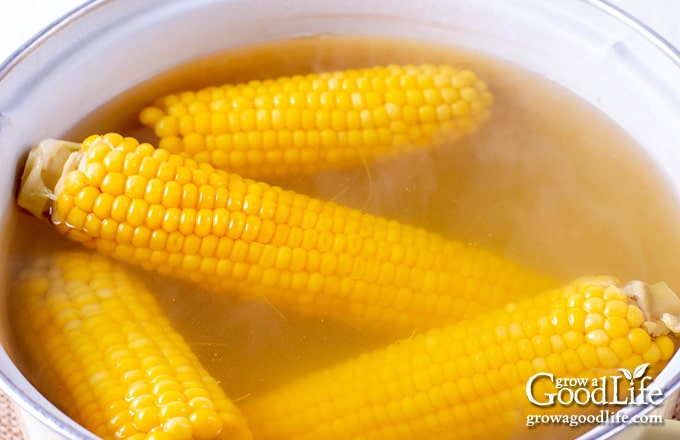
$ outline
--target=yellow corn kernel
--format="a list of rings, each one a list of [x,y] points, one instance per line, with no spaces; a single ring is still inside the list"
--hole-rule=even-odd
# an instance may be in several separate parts
[[[253,83],[238,84],[181,93],[182,100],[173,95],[159,99],[140,113],[140,122],[155,129],[160,147],[251,178],[262,178],[312,172],[326,168],[342,168],[360,165],[382,156],[435,145],[438,138],[455,140],[475,132],[483,121],[487,119],[492,97],[486,84],[469,71],[434,65],[402,66],[386,66],[274,79],[269,88],[261,89]],[[386,130],[380,138],[376,129]]]
[[[579,278],[563,288],[546,291],[465,321],[431,330],[363,355],[260,395],[254,395],[241,402],[241,409],[257,439],[295,438],[300,439],[414,439],[418,438],[497,439],[519,438],[526,433],[526,415],[548,411],[531,404],[527,395],[527,381],[537,373],[551,373],[557,378],[601,378],[604,372],[620,377],[619,368],[633,369],[644,362],[652,363],[648,374],[653,377],[677,349],[669,335],[651,336],[647,329],[658,327],[662,312],[652,312],[655,304],[665,304],[675,311],[680,299],[674,294],[647,287],[643,298],[630,294],[627,287],[620,287],[614,278]],[[565,332],[559,319],[548,319],[575,308],[585,311],[599,310],[605,320],[626,316],[626,309],[636,309],[645,316],[645,323],[628,330],[628,339],[621,337],[602,346],[604,329],[588,331],[583,321]],[[547,393],[558,393],[556,383],[544,378],[534,382],[529,391],[538,402],[548,402]],[[547,336],[541,335],[545,322],[550,322],[554,338],[566,338],[571,348],[555,350]],[[641,356],[627,347],[627,339],[640,340],[638,333],[646,335],[647,343]],[[663,332],[677,333],[680,329],[671,319],[670,327],[663,327]],[[584,296],[598,301],[579,301],[576,296]],[[559,412],[570,411],[565,406],[557,405]],[[587,335],[597,332],[592,342]],[[603,306],[592,308],[593,302]],[[621,295],[611,295],[614,289]]]
[[[46,212],[59,230],[87,246],[137,265],[248,299],[266,300],[277,308],[323,317],[331,317],[363,328],[404,333],[431,327],[472,315],[513,298],[542,290],[554,282],[480,248],[449,240],[417,228],[265,184],[256,182],[159,150],[115,134],[89,137],[73,155],[79,159],[68,162],[73,166],[53,189],[30,179],[23,182],[18,203],[42,218]],[[138,155],[140,164],[153,162],[157,173],[165,172],[164,164],[172,162],[177,178],[166,183],[160,202],[151,203],[146,200],[147,189],[132,187],[144,183],[158,193],[160,177],[151,175],[144,180],[122,174],[133,181],[127,194],[108,197],[102,185],[94,188],[101,193],[94,204],[92,215],[107,214],[99,229],[88,230],[66,221],[77,206],[59,201],[92,186],[83,170],[89,169],[90,149],[100,150],[103,144],[117,157],[123,153],[130,159]],[[29,159],[26,172],[41,179],[46,175],[32,170],[33,160]],[[31,155],[50,154],[38,146]],[[64,167],[43,160],[53,171]],[[32,210],[27,200],[37,201],[38,209]],[[53,154],[52,160],[63,160],[65,154]],[[106,161],[107,156],[98,153],[96,161]],[[77,173],[79,179],[65,178]],[[565,314],[563,326],[570,325]],[[126,180],[120,183],[120,188],[126,188]]]
[[[83,426],[104,439],[148,437],[163,432],[170,439],[198,438],[203,439],[250,439],[251,435],[240,412],[200,363],[188,345],[171,326],[145,285],[122,266],[103,256],[82,252],[72,252],[36,259],[17,276],[12,298],[18,309],[16,324],[32,364],[40,369],[39,387],[50,400]],[[192,407],[191,390],[200,390],[205,397],[207,409]]]

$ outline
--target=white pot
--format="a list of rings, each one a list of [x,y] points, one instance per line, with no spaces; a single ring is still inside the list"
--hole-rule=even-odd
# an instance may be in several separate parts
[[[130,1],[94,0],[45,31],[0,68],[0,241],[7,244],[20,217],[13,199],[17,172],[28,149],[43,138],[60,136],[93,110],[140,82],[196,58],[241,45],[320,33],[355,33],[412,38],[467,47],[519,64],[557,82],[592,103],[627,131],[647,153],[672,186],[680,190],[680,124],[680,54],[634,20],[599,0],[566,0],[558,2],[539,0],[343,0],[150,0]],[[95,438],[65,416],[35,390],[2,349],[0,353],[0,386],[20,406],[30,438]],[[671,391],[680,386],[680,378],[666,370],[659,381]],[[7,271],[6,245],[0,258],[0,271]],[[601,433],[611,432],[616,426],[603,427]],[[2,300],[0,313],[8,313]]]

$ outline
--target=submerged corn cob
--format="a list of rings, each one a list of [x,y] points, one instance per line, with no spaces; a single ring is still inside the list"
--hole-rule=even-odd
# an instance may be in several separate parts
[[[30,154],[19,196],[19,204],[39,217],[48,216],[59,231],[88,247],[163,274],[188,279],[214,289],[239,295],[246,299],[265,299],[276,307],[324,317],[328,315],[364,328],[405,332],[449,322],[550,285],[551,281],[482,249],[447,240],[432,233],[352,209],[243,178],[145,144],[115,134],[89,137],[82,145],[55,141],[44,142]],[[54,177],[49,170],[58,170]]]
[[[668,304],[677,314],[680,301],[670,289],[654,286],[650,289],[618,288],[615,280],[606,278],[583,278],[568,285],[501,308],[474,319],[424,333],[318,373],[263,396],[243,401],[241,408],[257,439],[391,439],[505,439],[521,433],[526,410],[535,415],[541,408],[530,406],[526,388],[528,379],[536,373],[552,372],[556,377],[599,377],[606,373],[618,374],[617,367],[632,370],[643,363],[650,363],[656,371],[675,351],[673,339],[663,333],[680,331],[677,319],[680,315],[665,316],[662,323],[656,314],[647,310],[629,295],[641,294],[640,304],[651,305],[651,309]],[[545,393],[556,391],[544,380],[534,384],[533,393],[540,402],[546,401]]]
[[[175,332],[151,294],[141,282],[116,263],[94,253],[59,253],[51,257],[38,259],[20,273],[12,293],[18,312],[16,323],[30,357],[44,379],[41,388],[48,398],[83,426],[105,439],[187,440],[192,439],[250,439],[251,435],[242,416],[217,383],[205,370],[181,336]]]
[[[459,70],[448,66],[414,65],[400,66],[386,66],[290,77],[210,88],[166,96],[141,112],[140,119],[143,124],[153,128],[160,139],[160,147],[248,177],[257,178],[307,173],[326,168],[342,168],[360,165],[382,156],[433,146],[437,137],[451,141],[472,134],[487,117],[492,97],[486,84],[469,70]]]

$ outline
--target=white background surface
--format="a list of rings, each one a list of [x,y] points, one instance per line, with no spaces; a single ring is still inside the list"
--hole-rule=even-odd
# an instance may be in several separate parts
[[[0,0],[0,62],[4,61],[10,54],[42,29],[65,14],[82,4],[85,0]],[[651,27],[658,33],[680,48],[680,0],[610,0],[611,3],[626,11]]]

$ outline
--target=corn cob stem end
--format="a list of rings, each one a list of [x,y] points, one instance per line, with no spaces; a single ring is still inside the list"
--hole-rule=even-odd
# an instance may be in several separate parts
[[[20,206],[39,218],[49,217],[53,200],[55,199],[55,189],[64,170],[75,160],[76,152],[80,150],[81,144],[62,140],[46,139],[41,142],[35,147],[29,153],[21,180],[17,201]]]
[[[647,332],[654,337],[670,333],[675,334],[680,334],[680,299],[670,287],[666,283],[660,282],[652,285],[646,284],[640,281],[632,281],[625,286],[623,290],[626,292],[627,296],[636,302],[643,312],[646,320],[643,326]]]

